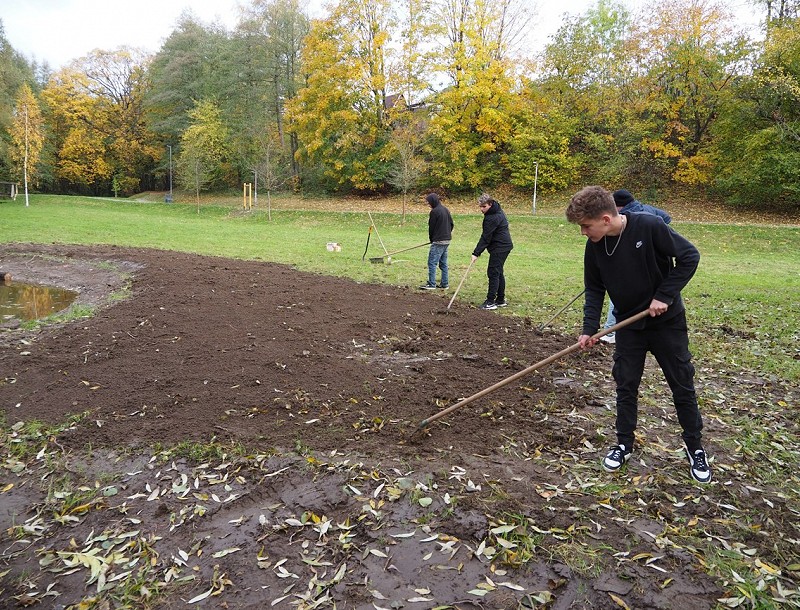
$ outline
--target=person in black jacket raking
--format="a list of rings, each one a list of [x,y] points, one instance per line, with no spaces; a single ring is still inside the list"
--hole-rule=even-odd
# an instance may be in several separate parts
[[[485,193],[478,198],[478,206],[484,215],[481,236],[472,254],[473,264],[485,249],[489,251],[489,260],[487,268],[488,284],[488,289],[485,302],[479,308],[491,310],[508,306],[505,296],[506,283],[504,273],[504,264],[513,247],[508,221],[498,202],[489,195]]]
[[[567,220],[578,225],[587,239],[584,255],[585,300],[582,332],[578,340],[582,350],[598,343],[592,337],[599,327],[604,298],[607,291],[615,305],[618,322],[649,309],[649,316],[617,331],[612,373],[616,384],[616,445],[610,449],[602,461],[604,469],[611,472],[619,470],[630,457],[634,448],[638,411],[638,392],[648,350],[654,355],[671,389],[692,477],[699,482],[710,482],[712,474],[701,440],[703,425],[696,396],[684,305],[680,292],[694,275],[700,260],[699,250],[657,216],[646,214],[619,215],[611,192],[599,186],[589,186],[574,194],[566,211]]]

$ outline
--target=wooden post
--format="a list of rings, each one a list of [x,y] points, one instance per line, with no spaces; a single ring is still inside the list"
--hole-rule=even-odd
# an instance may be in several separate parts
[[[252,183],[243,183],[243,210],[252,210]]]

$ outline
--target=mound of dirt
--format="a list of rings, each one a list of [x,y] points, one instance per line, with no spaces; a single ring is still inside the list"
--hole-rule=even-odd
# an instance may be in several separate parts
[[[17,404],[12,415],[21,420],[37,419],[53,424],[82,412],[103,425],[86,430],[80,426],[61,440],[73,447],[165,444],[226,438],[254,446],[290,449],[300,444],[323,452],[346,447],[359,454],[409,458],[434,452],[437,445],[458,438],[460,453],[480,453],[518,435],[520,430],[535,430],[541,417],[537,404],[568,410],[585,405],[584,378],[570,379],[576,368],[607,368],[607,354],[600,351],[549,366],[520,385],[502,389],[476,405],[456,412],[424,444],[408,444],[419,422],[447,406],[571,345],[573,338],[538,334],[529,321],[457,304],[447,312],[448,294],[419,294],[391,286],[358,284],[348,280],[304,273],[279,265],[150,250],[41,247],[26,252],[24,267],[18,258],[2,257],[20,282],[27,278],[79,291],[82,302],[101,307],[97,315],[49,331],[32,345],[20,344],[2,354],[3,370],[16,381],[1,388],[3,404]],[[108,307],[104,299],[133,273],[129,298]]]
[[[41,529],[26,529],[37,543],[23,549],[9,538],[1,607],[13,607],[56,590],[65,605],[109,592],[116,563],[108,561],[104,589],[94,579],[54,569],[66,552],[92,545],[102,530],[106,550],[133,530],[159,552],[147,556],[151,592],[159,592],[157,607],[173,607],[193,598],[198,607],[257,608],[269,607],[414,608],[618,607],[665,608],[681,596],[686,607],[710,608],[721,591],[685,550],[655,547],[664,525],[656,513],[634,521],[600,521],[610,509],[579,490],[600,475],[597,458],[613,436],[609,346],[568,356],[457,410],[419,434],[419,423],[447,407],[573,344],[576,338],[537,332],[532,321],[457,303],[446,312],[450,292],[423,293],[300,272],[287,266],[144,249],[10,244],[0,247],[0,262],[18,280],[52,284],[81,292],[81,302],[97,307],[94,316],[31,332],[5,331],[0,348],[0,404],[7,423],[38,421],[55,427],[78,415],[75,422],[41,446],[76,476],[80,472],[94,499]],[[55,500],[35,484],[47,468],[40,456],[18,473],[15,490],[0,495],[2,526],[12,529]],[[216,462],[168,452],[170,448],[205,446],[227,450]],[[685,479],[683,460],[667,454],[642,476],[651,481],[661,467]],[[523,520],[536,544],[512,540],[508,524]],[[640,561],[626,561],[640,550],[658,558],[658,572]],[[38,570],[37,561],[49,569],[32,585],[23,575]]]

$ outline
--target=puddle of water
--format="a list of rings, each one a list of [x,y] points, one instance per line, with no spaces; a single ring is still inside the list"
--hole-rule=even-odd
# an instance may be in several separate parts
[[[78,296],[77,292],[67,290],[54,287],[21,283],[13,282],[0,282],[0,322],[14,318],[24,321],[28,321],[42,318],[67,308]]]

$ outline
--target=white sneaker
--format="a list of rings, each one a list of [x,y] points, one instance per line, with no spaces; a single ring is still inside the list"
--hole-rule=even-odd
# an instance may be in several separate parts
[[[611,448],[603,459],[602,464],[603,468],[608,472],[615,472],[621,469],[621,467],[631,458],[632,449],[625,446],[625,445],[620,444]]]
[[[600,338],[600,341],[610,344],[615,344],[616,340],[615,339],[615,333],[611,333],[606,335],[605,335]]]
[[[712,477],[712,473],[708,461],[706,453],[702,448],[692,452],[686,446],[685,449],[690,465],[690,473],[693,479],[701,483],[708,483]]]

